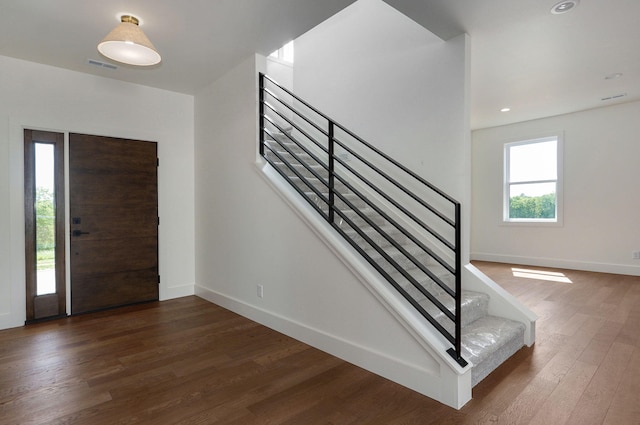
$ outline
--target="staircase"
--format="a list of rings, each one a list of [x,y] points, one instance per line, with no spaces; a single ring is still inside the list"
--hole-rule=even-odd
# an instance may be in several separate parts
[[[396,280],[401,282],[401,287],[443,327],[451,333],[454,331],[452,321],[422,292],[414,287],[409,280],[367,242],[365,237],[347,223],[343,216],[349,218],[364,234],[404,267],[404,272],[417,277],[421,285],[451,312],[456,309],[452,299],[445,290],[424,275],[417,265],[403,257],[399,250],[368,223],[368,219],[376,224],[406,250],[410,252],[415,248],[408,238],[372,209],[367,207],[366,202],[350,191],[346,185],[338,184],[336,188],[351,204],[365,213],[367,219],[363,218],[345,202],[339,202],[340,213],[337,223],[382,269]],[[483,293],[463,290],[461,303],[462,311],[462,357],[473,364],[472,375],[473,387],[524,345],[524,323],[488,315],[489,296]],[[275,139],[265,141],[267,147],[266,158],[276,169],[289,177],[298,191],[302,191],[308,199],[313,199],[317,207],[326,213],[328,207],[310,187],[326,191],[321,192],[324,198],[328,198],[327,186],[328,178],[321,180],[310,172],[301,170],[301,166],[293,167],[306,178],[302,179],[288,167],[286,161],[295,162],[294,156],[310,161],[314,161],[284,133],[272,133]],[[453,289],[455,282],[450,272],[434,260],[423,254],[418,258],[430,271],[446,283],[448,288]]]
[[[452,345],[447,352],[463,367],[472,362],[471,385],[474,386],[525,344],[525,327],[523,323],[489,314],[490,297],[485,293],[462,289],[460,257],[459,204],[388,157],[337,124],[329,120],[326,126],[317,123],[328,118],[261,73],[260,86],[260,100],[261,156],[313,207],[361,256]],[[427,186],[418,196],[397,181],[399,174],[382,170],[378,163],[388,161]],[[350,138],[365,145],[366,149],[353,147],[343,141]],[[368,148],[374,154],[364,154]]]

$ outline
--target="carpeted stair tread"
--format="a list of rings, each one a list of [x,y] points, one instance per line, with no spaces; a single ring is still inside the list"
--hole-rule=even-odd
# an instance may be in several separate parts
[[[315,187],[320,193],[328,191],[328,180],[320,180],[314,177],[303,180],[296,176],[292,174],[288,174],[292,183],[298,187],[304,192],[310,191],[309,187]],[[336,190],[343,192],[347,190],[346,186],[340,182],[336,182],[335,185]]]
[[[378,226],[382,226],[387,224],[386,220],[372,208],[367,206],[359,209],[359,213],[351,209],[340,210],[344,215],[347,218],[356,225],[359,226],[369,225],[367,221],[359,214],[361,214],[367,217],[373,223]],[[340,226],[341,220],[349,224],[340,214],[336,213],[336,221]]]
[[[517,351],[524,346],[524,335],[525,327],[522,323],[494,316],[486,316],[469,324],[462,329],[462,353],[463,357],[473,363],[474,367],[472,371],[472,386],[476,384]]]
[[[287,175],[298,176],[288,167],[291,167],[301,175],[306,178],[318,178],[312,173],[314,172],[322,178],[323,180],[328,181],[328,173],[326,169],[320,165],[315,164],[311,165],[308,165],[309,168],[301,164],[292,164],[288,165],[277,159],[273,161],[273,165],[274,165],[287,173]],[[294,174],[289,174],[290,171]]]
[[[284,160],[291,162],[304,162],[310,164],[314,164],[318,165],[314,159],[308,154],[303,152],[295,152],[295,157],[288,152],[282,148],[278,149],[275,147],[273,148]],[[270,161],[275,162],[281,162],[281,159],[277,156],[271,151],[265,148],[265,155]]]
[[[401,242],[398,241],[403,250],[415,257],[416,259],[420,259],[422,264],[429,265],[438,265],[443,268],[445,268],[439,262],[428,253],[424,249],[408,238],[405,238],[405,240]],[[381,248],[394,259],[399,256],[405,256],[399,249],[389,242],[378,246]],[[383,256],[372,247],[365,247],[366,250],[371,252],[372,257],[379,258]],[[384,225],[393,226],[390,224],[385,222]]]
[[[346,210],[350,208],[346,203],[340,196],[341,196],[348,201],[357,208],[363,208],[367,207],[366,201],[354,193],[347,192],[347,193],[342,192],[340,195],[336,194],[334,201],[337,207],[342,210]],[[329,200],[329,192],[326,190],[321,192],[325,199]],[[309,194],[312,192],[305,192],[305,194]],[[318,196],[318,195],[314,193],[314,196]]]
[[[453,290],[455,289],[455,276],[442,266],[431,258],[421,257],[423,264],[437,277]],[[432,280],[419,268],[414,266],[414,267],[405,268],[406,272],[419,282],[424,283],[425,279]],[[394,269],[390,274],[394,278],[400,275],[400,272]]]
[[[359,229],[379,246],[390,245],[390,242],[377,230],[370,226],[364,226]],[[381,230],[394,240],[400,243],[404,242],[406,240],[406,236],[394,226],[387,224],[380,226]],[[370,245],[357,231],[344,223],[343,231],[355,242],[362,248],[365,249]]]
[[[286,134],[274,129],[275,130],[269,130],[277,142],[284,144],[292,145],[297,147],[296,143],[291,140],[291,136],[290,129],[288,129],[288,134]],[[265,141],[265,143],[270,144],[278,144],[274,140],[270,139]],[[269,134],[265,134],[265,137],[270,138]]]
[[[473,291],[463,291],[461,298],[462,320],[462,328],[487,315],[488,311],[489,296],[487,294]],[[408,284],[401,285],[424,309],[450,332],[454,332],[453,322],[423,294],[414,285]],[[455,309],[455,302],[453,298],[444,292],[438,294],[434,294],[436,299],[444,305],[452,313]]]
[[[426,289],[434,295],[446,294],[450,296],[441,285],[432,279],[419,269],[415,269],[409,274],[415,282]],[[408,287],[414,287],[414,283],[410,282],[404,275],[397,271],[389,275],[403,288]],[[443,284],[448,285],[449,283],[447,277],[440,277],[439,279]],[[453,286],[455,286],[455,281],[453,281]]]
[[[274,151],[288,159],[292,157],[289,151],[293,153],[301,160],[307,161],[310,163],[318,163],[297,144],[284,135],[281,134],[276,137],[279,141],[270,140],[266,140],[265,143],[269,148],[265,149],[265,154],[270,154],[272,155],[271,159],[277,159],[277,158],[272,151]],[[311,152],[319,159],[325,154],[320,152],[318,147],[314,145],[305,145],[306,149]]]
[[[462,317],[462,328],[487,315],[488,311],[489,296],[487,294],[473,291],[463,291],[461,299]],[[455,302],[452,297],[440,295],[437,299],[444,304],[450,311],[454,312]]]
[[[292,152],[299,156],[302,155],[308,155],[304,150],[285,136],[282,138],[278,138],[278,141],[270,140],[266,140],[265,143],[268,149],[265,149],[265,153],[269,153],[271,151],[276,151],[280,154],[289,154],[287,149]]]
[[[431,257],[425,253],[415,253],[413,255],[416,261],[421,264],[443,283],[453,289],[455,286],[455,276]],[[388,256],[392,259],[403,269],[415,279],[421,281],[425,278],[430,279],[428,275],[411,260],[397,249],[384,249]],[[372,259],[376,263],[386,272],[394,276],[398,276],[399,270],[392,264],[386,260],[380,252],[371,247],[366,247],[365,251]]]

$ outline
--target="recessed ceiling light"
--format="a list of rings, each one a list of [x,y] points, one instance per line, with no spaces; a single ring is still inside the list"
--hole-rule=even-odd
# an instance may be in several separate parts
[[[553,14],[561,14],[566,13],[578,6],[579,2],[579,0],[565,0],[556,4],[552,7],[551,12]]]
[[[501,109],[500,108],[500,112],[508,112],[512,109],[509,107],[505,107]]]
[[[621,73],[613,73],[605,76],[605,79],[608,80],[620,78],[623,74]]]

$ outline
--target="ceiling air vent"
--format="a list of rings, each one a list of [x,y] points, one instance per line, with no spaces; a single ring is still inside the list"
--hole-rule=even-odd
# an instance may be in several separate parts
[[[90,65],[109,69],[113,70],[117,70],[119,66],[108,63],[107,63],[92,59],[88,59],[87,62]]]
[[[619,99],[624,97],[627,96],[627,93],[621,93],[623,94],[619,94],[601,98],[601,101],[609,101]]]

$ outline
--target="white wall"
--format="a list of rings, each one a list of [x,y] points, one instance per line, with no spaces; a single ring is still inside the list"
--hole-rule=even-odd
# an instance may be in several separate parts
[[[463,261],[468,257],[470,182],[470,136],[468,102],[469,40],[466,34],[445,42],[395,9],[380,0],[360,0],[295,40],[294,91],[320,110],[443,190],[463,204]]]
[[[480,130],[473,132],[473,188],[472,257],[478,259],[626,274],[640,275],[640,260],[632,260],[631,251],[640,251],[640,227],[639,223],[640,199],[636,185],[640,180],[640,144],[637,139],[640,132],[640,102],[623,104],[505,126]],[[556,227],[502,225],[503,143],[527,139],[558,131],[564,132],[564,207],[563,226]]]
[[[159,177],[159,213],[161,220],[159,231],[159,257],[161,278],[160,297],[164,299],[193,293],[194,277],[194,237],[193,124],[194,116],[193,97],[166,91],[155,89],[0,56],[0,176],[0,329],[24,324],[25,316],[23,175],[23,129],[28,128],[66,132],[71,132],[156,141],[160,158]]]
[[[284,61],[276,58],[268,57],[266,59],[266,68],[265,73],[276,81],[281,85],[289,90],[293,90],[293,64]]]

